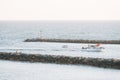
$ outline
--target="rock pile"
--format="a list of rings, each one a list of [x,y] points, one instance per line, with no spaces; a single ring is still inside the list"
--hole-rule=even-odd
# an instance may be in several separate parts
[[[94,66],[107,68],[111,68],[120,69],[120,59],[109,59],[97,58],[81,57],[74,57],[66,56],[52,55],[48,55],[34,54],[30,54],[18,53],[14,53],[0,52],[0,59],[5,60],[19,61],[23,61],[36,62],[50,63],[65,64],[71,64],[80,65],[78,64],[89,65]]]
[[[68,43],[96,43],[94,44],[98,43],[109,44],[120,44],[120,40],[84,40],[80,39],[82,40],[78,40],[64,39],[41,39],[37,38],[35,39],[27,39],[23,42],[55,42]]]

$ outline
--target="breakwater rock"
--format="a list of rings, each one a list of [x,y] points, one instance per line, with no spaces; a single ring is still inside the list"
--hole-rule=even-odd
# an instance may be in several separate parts
[[[68,56],[52,55],[48,55],[34,54],[30,54],[18,53],[14,53],[0,52],[0,59],[5,60],[19,61],[23,61],[36,62],[50,63],[63,64],[73,64],[77,65],[81,64],[86,65],[96,66],[98,67],[111,68],[120,69],[120,59],[111,59],[97,58],[81,57],[72,57]]]
[[[120,40],[81,40],[83,39],[79,40],[67,39],[41,39],[38,38],[34,39],[27,39],[23,42],[55,42],[68,43],[96,43],[94,44],[98,43],[109,44],[120,44]]]

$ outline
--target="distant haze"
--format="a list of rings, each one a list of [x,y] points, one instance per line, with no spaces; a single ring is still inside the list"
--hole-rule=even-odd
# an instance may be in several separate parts
[[[120,0],[0,0],[0,20],[120,20]]]

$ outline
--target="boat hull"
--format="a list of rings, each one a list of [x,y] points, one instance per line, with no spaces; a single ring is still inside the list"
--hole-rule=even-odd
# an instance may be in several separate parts
[[[92,52],[102,52],[104,50],[102,49],[83,49],[80,51]]]

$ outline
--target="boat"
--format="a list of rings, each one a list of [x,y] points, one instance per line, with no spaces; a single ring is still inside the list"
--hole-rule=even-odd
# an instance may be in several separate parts
[[[97,45],[89,45],[86,47],[82,47],[81,51],[82,49],[82,51],[91,52],[102,52],[104,50],[102,49],[106,49],[104,47],[100,47],[100,44],[95,44]]]

